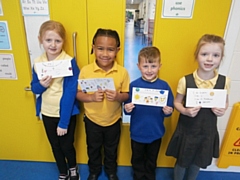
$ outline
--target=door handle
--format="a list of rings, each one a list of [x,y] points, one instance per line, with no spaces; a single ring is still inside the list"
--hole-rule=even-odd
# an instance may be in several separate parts
[[[75,59],[77,60],[77,55],[76,42],[77,32],[75,32],[72,34],[73,44],[73,51]]]
[[[28,86],[23,89],[26,91],[31,91],[31,87],[28,87]]]

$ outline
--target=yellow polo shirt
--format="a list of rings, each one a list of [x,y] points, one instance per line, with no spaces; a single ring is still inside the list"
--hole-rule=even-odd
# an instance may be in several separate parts
[[[203,80],[197,75],[197,71],[196,69],[193,73],[193,76],[196,84],[198,88],[207,89],[213,89],[213,88],[215,85],[218,78],[218,74],[219,75],[217,71],[213,71],[216,73],[215,74],[214,78],[213,78],[209,80]],[[186,81],[185,77],[182,77],[179,81],[177,89],[177,93],[184,95],[186,94]],[[227,94],[229,94],[230,86],[230,80],[227,76],[226,79],[224,90],[225,89],[227,90]]]
[[[86,116],[92,121],[97,124],[101,126],[109,126],[115,123],[122,115],[122,104],[117,101],[112,101],[114,102],[108,101],[105,97],[102,102],[88,102],[84,103],[84,107]],[[107,72],[102,69],[95,62],[88,65],[84,66],[81,70],[79,77],[79,79],[98,78],[113,78],[116,91],[121,92],[129,92],[129,86],[130,80],[129,75],[126,69],[123,67],[117,64],[117,62],[114,62],[113,67]],[[81,90],[81,86],[78,86],[78,89]]]

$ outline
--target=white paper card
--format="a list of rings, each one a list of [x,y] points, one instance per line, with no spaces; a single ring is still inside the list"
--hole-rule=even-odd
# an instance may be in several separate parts
[[[143,88],[133,87],[132,92],[132,103],[135,104],[151,106],[157,106],[162,107],[167,105],[168,94],[168,90],[155,89],[151,89]]]
[[[95,92],[99,89],[104,90],[108,89],[111,90],[115,90],[115,87],[114,82],[112,78],[93,78],[91,79],[79,79],[78,82],[83,92]]]
[[[221,108],[225,108],[226,102],[227,90],[219,89],[205,89],[191,88],[187,88],[187,94],[186,103],[186,107],[193,107],[200,106],[204,108],[210,108],[214,107]]]
[[[37,72],[38,78],[41,79],[44,77],[48,76],[52,76],[52,78],[62,77],[71,76],[73,75],[72,69],[71,60],[58,60],[54,61],[42,62],[35,63],[35,67]]]
[[[15,65],[14,58],[13,54],[0,54],[0,79],[17,79],[17,75]]]

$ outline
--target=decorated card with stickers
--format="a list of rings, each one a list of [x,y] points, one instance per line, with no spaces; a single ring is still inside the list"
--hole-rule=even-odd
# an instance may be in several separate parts
[[[35,63],[36,71],[37,71],[38,79],[42,79],[44,77],[48,76],[52,76],[52,78],[64,77],[68,76],[72,76],[73,74],[72,70],[71,59],[67,60],[58,60],[54,61],[40,62]]]
[[[143,88],[133,87],[132,92],[132,103],[135,104],[150,106],[156,106],[163,107],[167,105],[168,93],[169,93],[168,90],[155,89],[151,89]]]
[[[110,90],[115,90],[115,86],[114,83],[113,78],[91,78],[93,79],[89,78],[91,79],[79,79],[78,82],[83,92],[94,92],[100,89],[103,90],[109,89]]]

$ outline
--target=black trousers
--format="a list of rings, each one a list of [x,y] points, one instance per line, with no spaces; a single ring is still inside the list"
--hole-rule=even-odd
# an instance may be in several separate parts
[[[149,144],[144,143],[140,143],[135,141],[131,139],[132,156],[131,161],[134,175],[133,173],[133,176],[134,180],[155,180],[156,178],[155,172],[157,163],[157,159],[161,143],[161,139],[162,138],[158,139]]]
[[[76,152],[73,144],[74,142],[74,135],[76,124],[76,116],[72,116],[68,127],[68,131],[66,135],[62,136],[58,136],[57,134],[57,130],[59,119],[59,118],[44,116],[46,115],[42,115],[45,129],[48,139],[52,148],[52,150],[57,166],[59,170],[60,174],[67,174],[68,170],[68,168],[75,167],[76,165]]]
[[[107,174],[111,174],[116,173],[117,169],[117,152],[120,136],[121,131],[120,126],[120,119],[114,124],[110,126],[104,127],[98,125],[94,123],[89,119],[85,116],[84,119],[86,131],[87,151],[89,160],[88,161],[89,170],[91,174],[98,174],[101,172],[102,168],[102,160],[104,163],[104,167],[105,171]],[[104,153],[104,159],[103,161],[102,154],[102,149]]]

